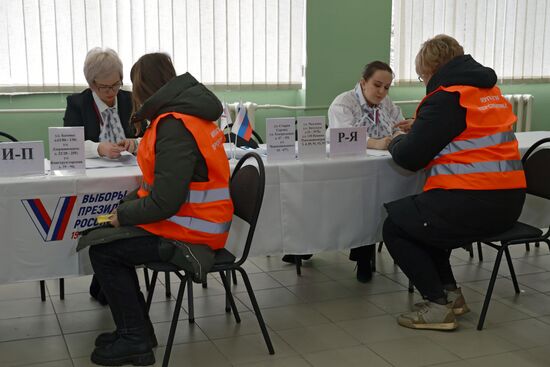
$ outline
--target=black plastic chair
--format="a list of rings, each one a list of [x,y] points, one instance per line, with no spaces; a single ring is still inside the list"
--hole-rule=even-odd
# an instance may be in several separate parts
[[[45,282],[45,280],[40,280],[40,289],[41,299],[43,302],[46,301]],[[59,280],[60,294],[60,299],[64,301],[64,294],[65,296],[64,287],[64,278],[60,278]],[[0,136],[5,138],[12,142],[16,142],[18,141],[15,137],[10,134],[0,131]]]
[[[2,136],[13,142],[17,142],[18,140],[13,136],[7,133],[0,131],[0,136]]]
[[[233,311],[237,324],[241,321],[231,290],[230,281],[226,275],[233,271],[240,272],[246,288],[270,355],[275,352],[248,276],[242,266],[248,257],[264,195],[265,183],[265,172],[262,160],[257,153],[249,152],[240,159],[232,174],[230,185],[230,190],[234,208],[234,215],[240,218],[249,224],[249,228],[242,256],[238,261],[233,254],[225,249],[216,250],[215,263],[209,273],[219,272],[223,283],[230,308],[226,307],[226,312]],[[188,305],[189,323],[194,322],[192,286],[187,273],[180,274],[181,269],[170,263],[149,263],[144,265],[153,271],[147,299],[147,311],[149,310],[152,300],[158,272],[174,272],[180,278],[180,284],[177,296],[175,309],[172,320],[162,366],[167,366],[169,361],[185,288],[188,283]],[[256,165],[243,165],[248,159],[255,160]]]
[[[545,242],[550,247],[550,229],[543,233],[542,229],[517,221],[511,229],[493,237],[481,239],[478,241],[493,248],[498,251],[477,327],[478,330],[482,330],[494,287],[503,253],[506,257],[511,277],[516,295],[520,293],[520,291],[509,250],[509,246],[519,244],[526,244],[532,242]],[[550,147],[543,147],[537,151],[536,149],[545,143],[550,142],[550,138],[544,138],[533,144],[525,154],[522,159],[527,181],[527,193],[542,198],[550,200]]]

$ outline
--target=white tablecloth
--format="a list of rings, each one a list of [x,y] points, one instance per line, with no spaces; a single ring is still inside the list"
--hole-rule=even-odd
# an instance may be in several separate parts
[[[251,254],[256,255],[279,253],[305,254],[331,250],[351,248],[381,240],[381,228],[386,215],[382,204],[420,191],[424,181],[423,174],[415,174],[397,167],[389,157],[363,156],[309,161],[266,162],[266,191]],[[138,166],[113,168],[88,170],[84,176],[57,177],[53,176],[0,178],[0,283],[61,277],[91,273],[86,251],[80,254],[75,253],[76,240],[72,238],[74,233],[92,224],[94,217],[110,209],[125,192],[139,186],[140,174]],[[546,201],[528,198],[521,219],[545,228],[550,221],[550,206]],[[246,233],[246,226],[236,218],[233,224],[227,248],[237,251]],[[522,152],[540,137],[550,136],[550,132],[532,132],[517,134]]]

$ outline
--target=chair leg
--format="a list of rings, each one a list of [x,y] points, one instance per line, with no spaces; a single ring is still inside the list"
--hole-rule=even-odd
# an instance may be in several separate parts
[[[377,252],[378,250],[379,254],[382,250],[384,243],[382,240],[380,243],[379,241],[378,248]]]
[[[414,293],[414,285],[410,279],[409,278],[408,291],[410,293]]]
[[[525,245],[526,251],[530,251],[530,243],[526,242],[528,243],[525,243]]]
[[[165,272],[165,292],[166,298],[170,298],[171,297],[171,293],[170,276],[170,272]]]
[[[468,247],[467,245],[467,251],[469,252],[470,258],[473,258],[474,256],[473,251],[473,247],[471,243]]]
[[[275,352],[270,338],[264,321],[259,307],[248,276],[245,270],[240,267],[236,269],[240,272],[244,282],[251,302],[256,316],[263,335],[265,341],[269,352],[272,356]]]
[[[205,280],[202,284],[202,288],[206,289],[208,286],[207,280]]]
[[[187,274],[184,278],[179,280],[181,280],[176,300],[176,304],[170,328],[168,340],[166,345],[165,352],[162,365],[164,367],[168,367],[169,362],[174,339],[178,321],[182,303],[184,293],[187,281]]]
[[[488,308],[494,287],[498,273],[498,270],[501,262],[504,249],[502,246],[498,251],[497,255],[490,280],[486,295],[484,301],[477,327],[477,330],[482,330]]]
[[[45,291],[45,280],[40,280],[40,287],[41,301],[45,302],[46,298]]]
[[[301,272],[302,260],[300,255],[292,255],[295,256],[296,271],[298,276],[301,276]]]
[[[158,275],[158,271],[153,271],[153,273],[151,281],[149,287],[147,288],[148,292],[146,304],[146,310],[148,314],[149,312],[152,301],[153,296],[156,283]]]
[[[150,286],[150,282],[148,270],[147,268],[143,268],[144,277],[146,290],[149,291]]]
[[[237,285],[237,279],[236,272],[233,268],[233,270],[231,270],[232,274],[232,278],[234,286],[235,285]]]
[[[65,291],[64,282],[64,278],[60,278],[59,281],[60,295],[60,299],[63,300],[65,299]]]
[[[229,295],[228,297],[227,292],[226,290],[226,300],[225,309],[226,313],[232,312],[231,311],[231,307],[229,299]],[[227,273],[228,283],[231,284],[231,279],[233,278],[233,274],[231,271],[227,271]],[[224,283],[224,287],[225,289],[225,285]],[[223,283],[223,280],[222,281]]]
[[[538,242],[536,242],[535,245],[535,247],[538,247],[536,248],[540,247],[540,243]]]
[[[376,271],[376,250],[375,252],[373,247],[371,263],[371,267],[372,273],[375,273]],[[373,246],[375,246],[374,244]]]
[[[188,278],[187,281],[188,301],[188,311],[189,323],[192,324],[195,322],[194,315],[194,308],[193,287],[193,283],[191,278]]]
[[[518,294],[520,293],[519,285],[518,284],[517,279],[512,261],[508,246],[505,246],[504,252],[505,252],[507,262],[514,287],[515,293]]]
[[[231,311],[232,309],[236,322],[239,323],[241,322],[240,316],[237,309],[230,287],[230,281],[224,273],[225,272],[221,271],[220,274],[222,281],[223,284],[226,291],[226,298],[229,303],[230,307],[229,311],[226,305],[226,312]],[[232,272],[228,271],[228,275]]]
[[[477,242],[477,246],[478,252],[479,261],[481,262],[483,261],[482,244],[481,242]]]

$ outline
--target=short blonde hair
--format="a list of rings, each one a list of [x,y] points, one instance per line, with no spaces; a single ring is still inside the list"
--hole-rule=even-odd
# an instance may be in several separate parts
[[[122,62],[116,52],[109,48],[103,48],[97,47],[92,49],[87,53],[83,69],[86,80],[89,86],[91,87],[95,79],[105,77],[115,72],[119,74],[122,81],[123,77],[123,67]]]
[[[416,71],[419,76],[432,75],[436,73],[441,67],[455,57],[464,55],[464,49],[454,38],[444,34],[440,34],[424,42],[421,47],[416,57],[415,62]]]

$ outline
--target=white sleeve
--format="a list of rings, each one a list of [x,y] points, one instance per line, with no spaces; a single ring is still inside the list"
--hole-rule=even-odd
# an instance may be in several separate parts
[[[138,137],[134,139],[135,143],[135,150],[132,154],[137,156],[138,148],[142,138],[140,137]]]
[[[354,127],[355,118],[351,107],[345,104],[341,103],[335,103],[333,102],[330,106],[328,111],[329,127],[326,133],[326,140],[330,142],[330,128]],[[367,136],[366,140],[368,141],[369,137]]]
[[[100,156],[98,152],[99,143],[94,142],[90,140],[86,140],[85,143],[85,157],[86,159],[91,158],[99,158]]]
[[[329,128],[332,127],[336,128],[345,127],[353,127],[354,117],[353,113],[352,108],[344,104],[340,103],[334,103],[329,107],[328,114],[329,124]]]
[[[394,126],[399,122],[404,120],[404,118],[401,110],[399,106],[398,106],[390,100],[388,98],[389,104],[389,115],[391,120],[393,124],[392,131],[392,133],[395,133],[399,129]]]
[[[404,120],[404,118],[401,110],[399,106],[398,106],[390,100],[390,115],[394,121],[394,123],[396,123]]]

